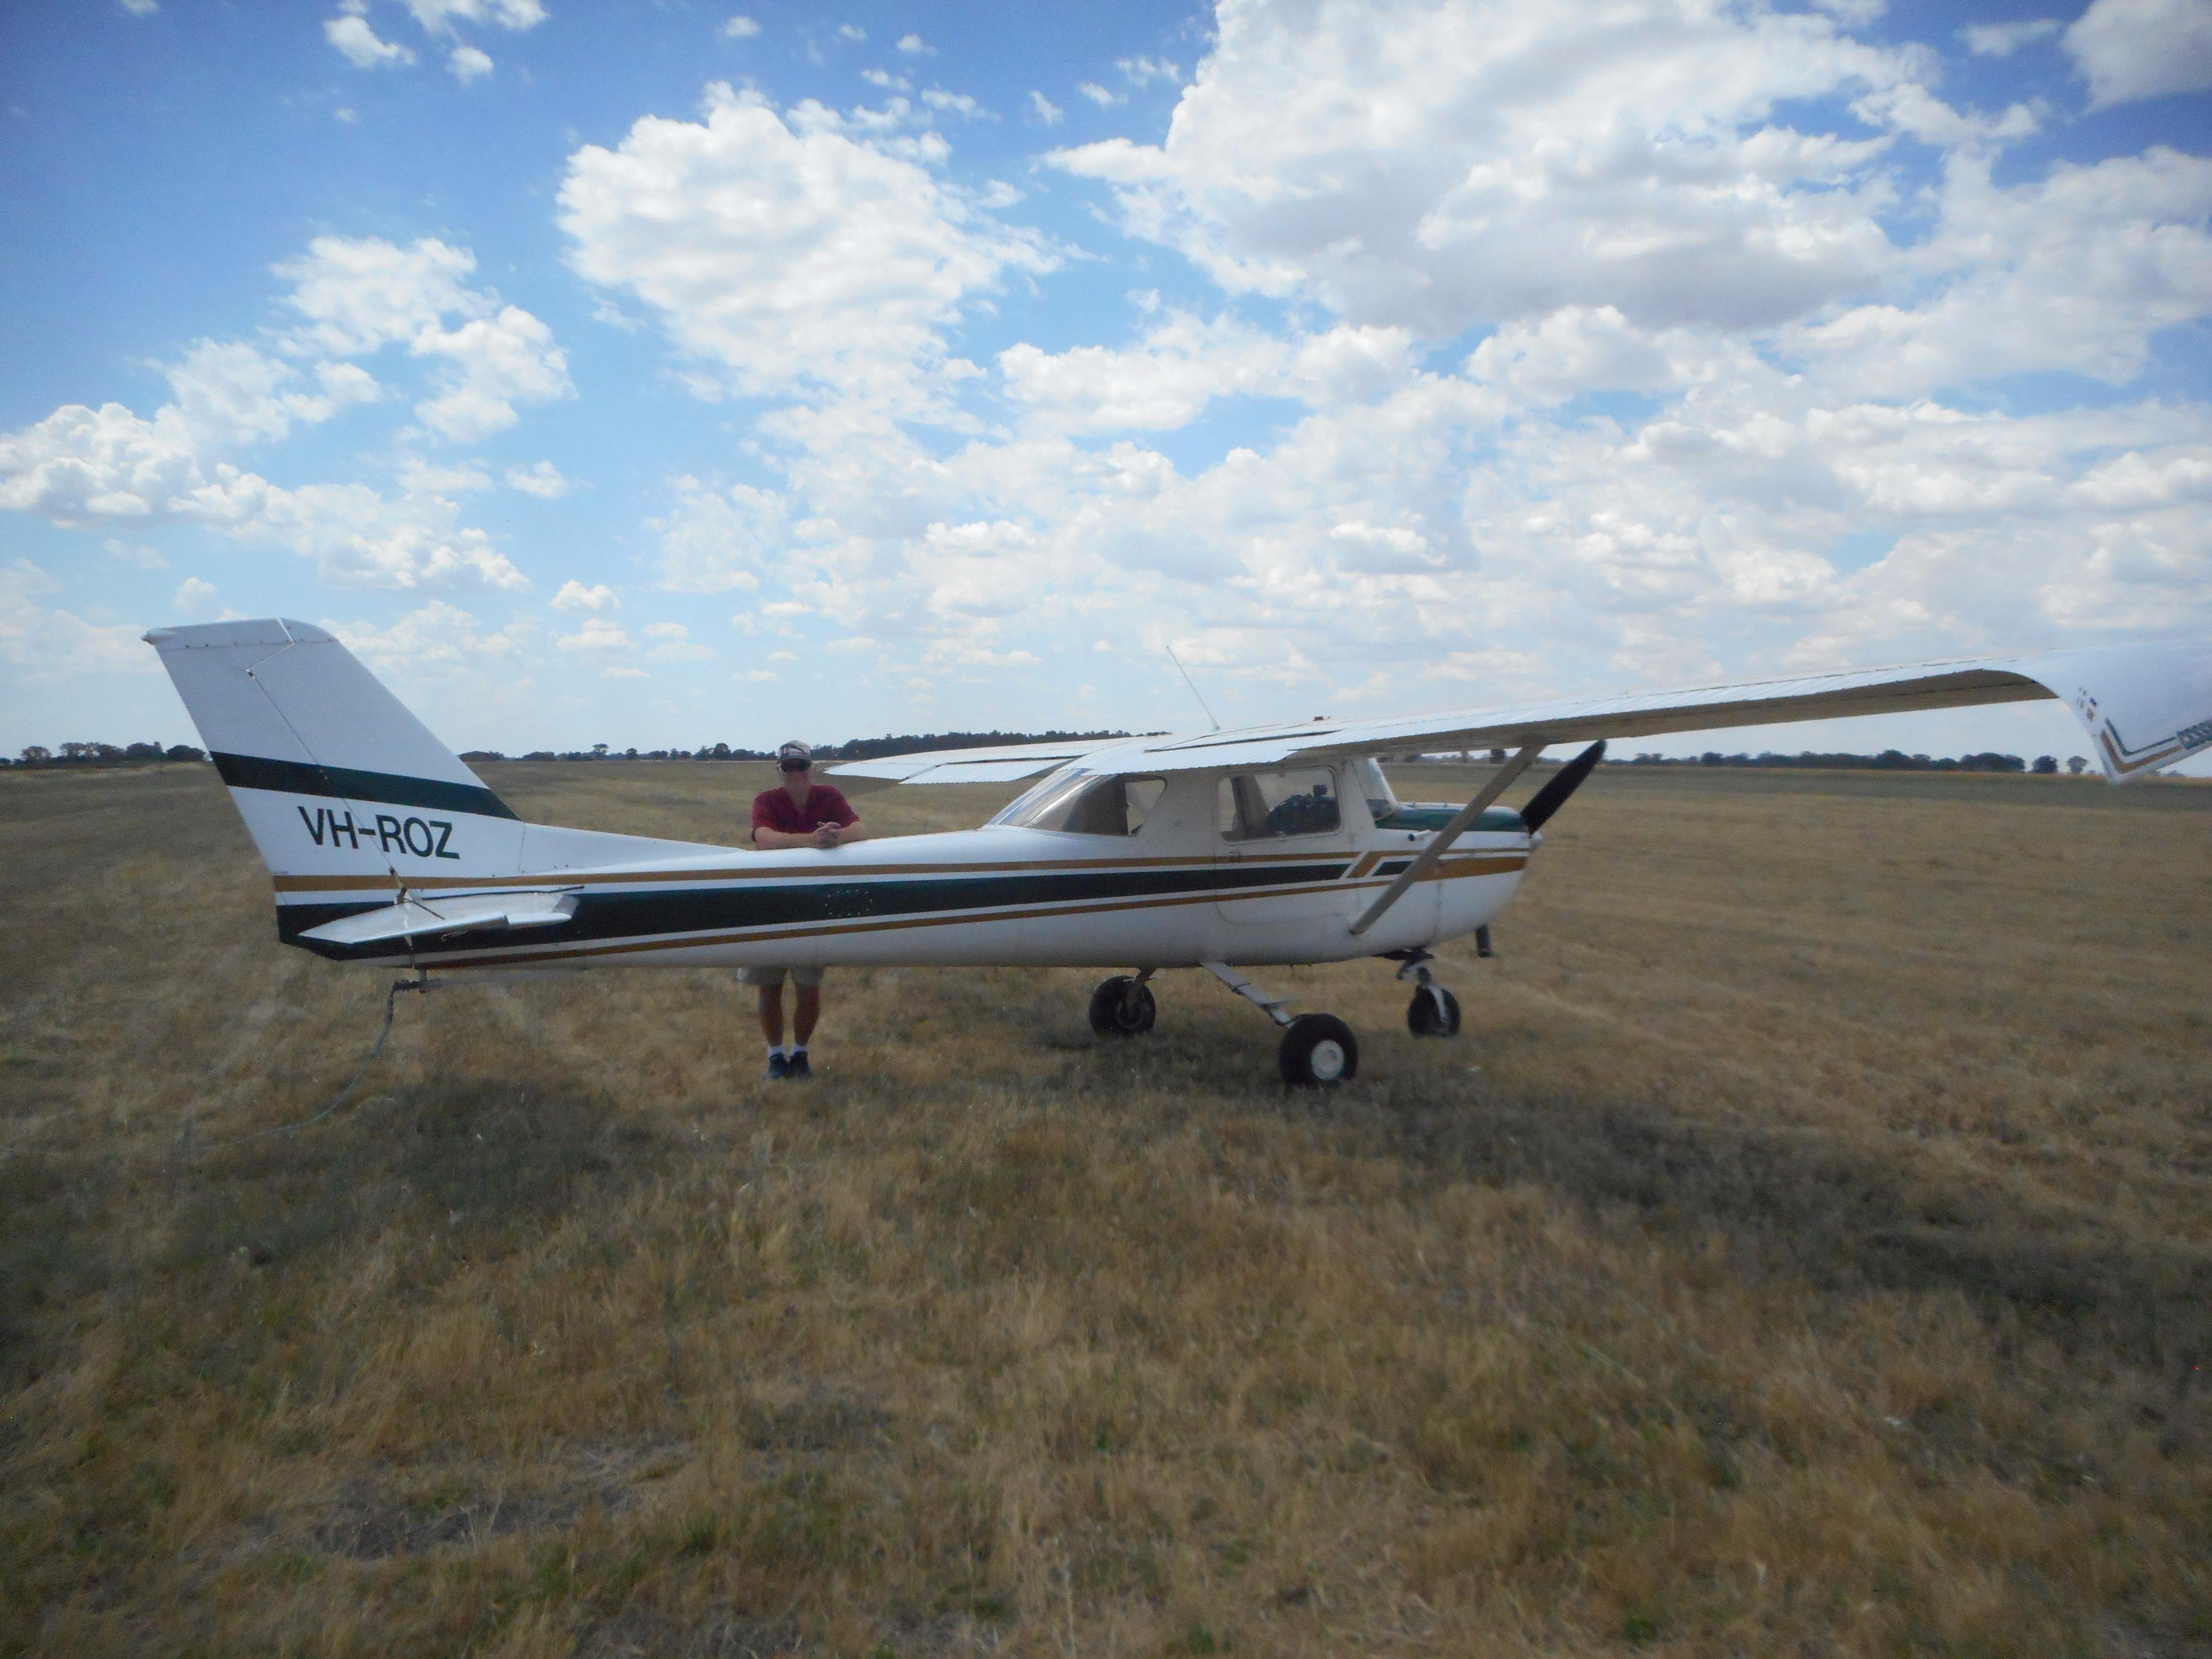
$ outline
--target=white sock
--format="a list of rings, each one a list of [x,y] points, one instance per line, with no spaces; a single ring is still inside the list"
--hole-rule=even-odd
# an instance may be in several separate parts
[[[769,1044],[768,1054],[770,1059],[781,1055],[787,1058],[790,1051],[787,1044]]]
[[[790,1052],[793,1057],[806,1053],[806,1045],[803,1043],[793,1044]]]

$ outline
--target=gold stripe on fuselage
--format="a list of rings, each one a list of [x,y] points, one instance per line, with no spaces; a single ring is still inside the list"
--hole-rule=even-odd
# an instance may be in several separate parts
[[[1342,850],[1243,854],[1224,861],[1201,855],[927,864],[856,864],[846,871],[816,866],[781,866],[767,867],[611,872],[580,874],[555,871],[515,875],[394,877],[387,872],[352,876],[276,876],[273,883],[276,892],[392,891],[402,886],[411,891],[547,887],[568,881],[593,886],[660,882],[675,883],[751,882],[827,877],[848,880],[892,875],[956,878],[963,875],[997,873],[1044,873],[1183,866],[1199,869],[1272,863],[1313,863],[1351,857]]]

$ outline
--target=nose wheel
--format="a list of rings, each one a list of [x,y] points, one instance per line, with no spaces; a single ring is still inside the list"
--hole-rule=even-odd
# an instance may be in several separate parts
[[[1441,986],[1425,984],[1416,989],[1407,1009],[1407,1025],[1415,1037],[1450,1037],[1459,1034],[1462,1020],[1461,1007],[1454,994]]]
[[[1157,1013],[1156,1000],[1146,981],[1152,973],[1149,969],[1138,975],[1118,975],[1104,981],[1094,991],[1088,1009],[1089,1022],[1094,1033],[1102,1036],[1133,1037],[1152,1030]]]
[[[1407,1012],[1407,1028],[1415,1037],[1452,1037],[1459,1034],[1462,1020],[1460,1006],[1453,992],[1436,983],[1427,964],[1433,958],[1429,951],[1417,948],[1407,951],[1389,953],[1401,963],[1396,976],[1401,981],[1411,978],[1416,985]],[[1487,929],[1481,929],[1480,954],[1488,956]]]

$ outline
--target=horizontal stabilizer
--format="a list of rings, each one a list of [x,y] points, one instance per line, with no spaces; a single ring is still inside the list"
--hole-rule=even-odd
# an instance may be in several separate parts
[[[422,936],[446,936],[464,933],[506,931],[554,926],[572,919],[578,905],[578,889],[543,892],[507,892],[425,899],[411,896],[395,904],[351,915],[303,932],[301,938],[341,945],[357,945]]]

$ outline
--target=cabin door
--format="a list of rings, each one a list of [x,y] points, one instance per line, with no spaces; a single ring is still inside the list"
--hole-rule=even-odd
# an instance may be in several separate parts
[[[1217,781],[1216,907],[1225,921],[1247,927],[1316,918],[1350,919],[1351,893],[1343,880],[1353,860],[1352,830],[1339,792],[1338,769],[1320,765],[1230,773]]]

